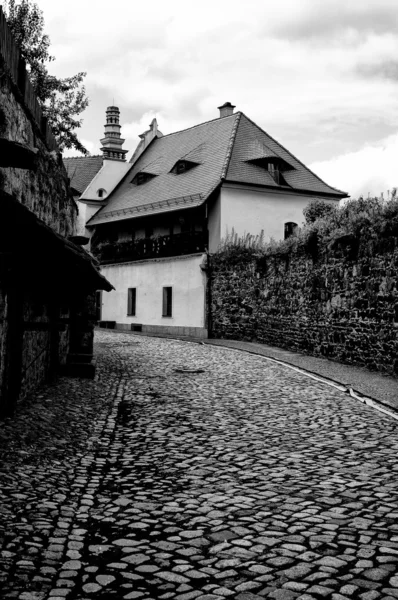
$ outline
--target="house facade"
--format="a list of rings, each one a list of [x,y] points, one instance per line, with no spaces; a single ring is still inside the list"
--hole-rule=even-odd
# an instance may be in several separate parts
[[[101,320],[120,328],[159,333],[163,332],[204,337],[208,335],[206,310],[208,293],[206,268],[207,254],[216,251],[222,239],[233,230],[239,235],[264,233],[264,239],[280,239],[292,234],[301,222],[303,209],[314,197],[336,204],[347,194],[324,183],[287,150],[241,112],[234,112],[234,107],[228,102],[219,108],[220,114],[218,118],[175,133],[164,135],[158,131],[155,119],[143,135],[130,163],[124,163],[124,155],[112,158],[125,166],[125,171],[97,211],[86,223],[86,230],[91,232],[91,249],[100,261],[103,274],[116,289],[103,297],[101,303]]]

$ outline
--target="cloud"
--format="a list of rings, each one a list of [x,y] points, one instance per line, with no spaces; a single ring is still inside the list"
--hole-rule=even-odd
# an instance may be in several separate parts
[[[398,81],[398,61],[392,60],[388,60],[375,64],[359,64],[357,70],[359,74],[365,77],[387,79],[387,80]]]
[[[329,160],[311,164],[310,168],[319,176],[331,185],[348,192],[354,198],[361,196],[379,196],[382,192],[387,196],[387,191],[398,186],[398,174],[396,166],[398,153],[398,133],[386,138],[379,145],[367,145],[357,151],[341,155]]]
[[[377,2],[345,2],[337,0],[323,0],[321,6],[312,0],[303,0],[298,2],[291,18],[284,19],[278,18],[271,21],[266,29],[279,36],[286,37],[291,40],[317,41],[321,43],[327,39],[335,38],[340,42],[355,43],[360,42],[360,37],[371,33],[380,35],[391,32],[398,24],[398,14],[395,0],[381,0]],[[359,32],[360,36],[354,35]]]
[[[375,144],[395,132],[398,119],[398,105],[395,92],[398,48],[396,0],[368,0],[364,2],[348,2],[344,0],[247,0],[243,11],[241,0],[205,0],[188,7],[184,0],[153,1],[150,6],[125,0],[97,1],[94,8],[91,0],[70,0],[66,3],[56,3],[52,0],[37,0],[43,12],[56,59],[50,69],[59,76],[67,76],[82,70],[87,70],[86,85],[91,104],[83,116],[82,137],[95,143],[102,137],[105,108],[114,101],[121,109],[121,124],[128,123],[125,147],[131,149],[139,142],[136,135],[148,128],[148,115],[157,115],[160,129],[166,133],[185,128],[218,116],[217,106],[229,100],[306,163],[325,160],[331,157],[350,153],[367,144]]]
[[[90,155],[96,155],[101,154],[100,145],[96,144],[89,140],[81,139],[82,144],[87,150]],[[82,156],[84,155],[74,149],[66,149],[62,152],[63,158],[69,157]]]

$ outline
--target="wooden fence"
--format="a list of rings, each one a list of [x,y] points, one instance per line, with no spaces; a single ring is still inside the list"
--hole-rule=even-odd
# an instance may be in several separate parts
[[[57,143],[53,134],[47,122],[47,118],[43,116],[42,110],[35,93],[26,68],[26,64],[24,60],[8,26],[3,10],[0,5],[0,54],[5,64],[14,83],[18,88],[24,100],[25,106],[28,110],[39,128],[49,150],[53,150],[58,151]]]

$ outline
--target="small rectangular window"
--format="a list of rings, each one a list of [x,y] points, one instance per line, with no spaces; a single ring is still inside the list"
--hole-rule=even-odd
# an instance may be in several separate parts
[[[128,288],[128,300],[127,315],[131,316],[135,316],[136,314],[136,288]]]
[[[163,287],[163,301],[162,316],[165,317],[171,317],[172,315],[172,287]]]

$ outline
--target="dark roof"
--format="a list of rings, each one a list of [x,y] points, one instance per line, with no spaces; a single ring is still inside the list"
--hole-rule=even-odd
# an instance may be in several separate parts
[[[54,287],[60,284],[67,287],[80,289],[110,291],[114,288],[100,272],[98,263],[95,258],[79,246],[59,234],[46,224],[13,196],[0,189],[0,236],[8,250],[13,252],[15,257],[22,261],[21,268],[25,269],[23,277],[37,283],[41,280]],[[13,232],[17,226],[21,236],[16,237]]]
[[[103,165],[103,155],[96,155],[94,156],[82,157],[64,158],[63,162],[71,181],[70,185],[81,195]]]
[[[282,159],[286,169],[282,175],[289,187],[296,191],[316,193],[322,195],[346,197],[346,193],[328,185],[324,182],[279,143],[244,115],[242,114],[236,134],[225,180],[244,183],[256,184],[269,187],[280,188],[266,169],[260,168],[248,161],[259,159],[277,158]]]
[[[110,196],[108,204],[98,211],[89,222],[89,225],[111,222],[148,214],[165,212],[202,204],[223,180],[302,192],[310,192],[337,198],[346,197],[345,193],[329,186],[320,179],[277,142],[246,117],[243,113],[238,113],[217,119],[171,134],[153,140],[146,150],[142,153]],[[260,158],[269,159],[277,159],[290,170],[284,171],[284,177],[290,188],[283,188],[276,183],[267,170],[249,162]],[[181,174],[171,173],[172,169],[178,161],[184,159],[199,165]],[[157,175],[145,183],[138,186],[131,182],[139,171]]]

